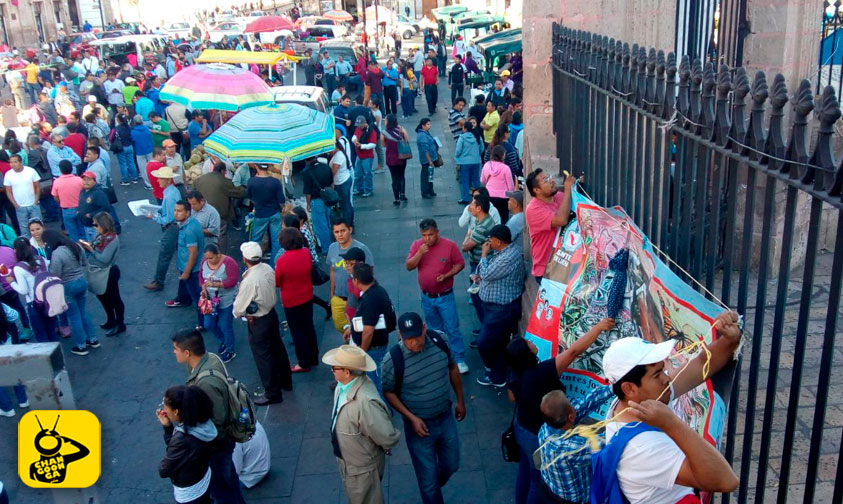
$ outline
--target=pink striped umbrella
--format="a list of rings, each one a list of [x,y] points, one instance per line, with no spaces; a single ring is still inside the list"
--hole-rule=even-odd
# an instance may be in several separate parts
[[[248,70],[235,66],[219,63],[199,64],[189,66],[180,71],[167,82],[160,92],[160,100],[179,103],[197,110],[213,110],[236,111],[246,108],[274,103],[270,89],[261,78]]]

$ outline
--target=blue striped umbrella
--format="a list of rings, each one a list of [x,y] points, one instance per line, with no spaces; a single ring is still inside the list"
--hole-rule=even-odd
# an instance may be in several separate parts
[[[285,103],[250,108],[239,112],[204,141],[205,150],[219,157],[227,158],[234,162],[248,162],[277,164],[288,158],[293,162],[331,151],[334,147],[334,116],[311,109],[301,105]]]

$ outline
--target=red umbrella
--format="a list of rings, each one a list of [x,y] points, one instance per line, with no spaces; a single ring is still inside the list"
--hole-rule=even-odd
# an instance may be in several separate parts
[[[267,32],[281,30],[295,30],[295,24],[288,18],[281,16],[262,16],[251,22],[246,26],[245,33],[254,33]]]

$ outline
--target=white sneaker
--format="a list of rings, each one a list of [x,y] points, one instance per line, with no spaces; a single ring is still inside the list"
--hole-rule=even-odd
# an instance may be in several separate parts
[[[19,407],[22,408],[28,408],[30,405],[31,404],[27,401],[24,402],[19,404]]]
[[[469,369],[468,365],[464,362],[459,362],[457,363],[460,374],[467,374],[469,373]]]
[[[7,417],[13,417],[17,414],[16,413],[14,409],[12,409],[7,411],[5,410],[0,410],[0,416]]]

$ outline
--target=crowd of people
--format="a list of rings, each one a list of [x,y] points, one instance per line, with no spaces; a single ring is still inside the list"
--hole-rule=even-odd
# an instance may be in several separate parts
[[[70,340],[70,352],[81,357],[102,346],[86,304],[88,290],[96,295],[105,313],[105,335],[113,338],[127,332],[118,258],[121,231],[110,167],[119,165],[120,185],[144,184],[159,205],[145,214],[161,228],[156,268],[146,290],[163,291],[173,257],[179,274],[177,291],[166,308],[190,307],[190,327],[171,336],[174,359],[188,368],[185,384],[167,388],[157,414],[166,447],[158,474],[171,480],[176,503],[245,502],[241,488],[256,485],[271,469],[270,441],[259,421],[243,433],[248,408],[280,403],[295,386],[293,374],[309,372],[323,362],[334,373],[331,442],[349,503],[381,503],[385,458],[404,436],[423,503],[443,503],[442,488],[461,465],[457,423],[467,416],[462,378],[470,373],[466,354],[476,349],[483,366],[475,383],[507,391],[516,408],[512,428],[520,454],[515,494],[516,503],[583,503],[596,493],[599,502],[699,502],[692,491],[731,491],[737,482],[723,456],[664,406],[727,364],[741,340],[734,313],[721,314],[708,364],[696,358],[691,370],[672,380],[666,362],[672,343],[651,345],[635,337],[614,342],[605,353],[604,373],[610,383],[578,401],[569,401],[559,379],[562,372],[615,322],[607,318],[554,358],[539,362],[537,347],[519,332],[522,297],[529,274],[540,283],[558,230],[570,222],[574,176],[565,177],[560,187],[552,174],[538,167],[523,177],[521,87],[505,69],[488,91],[465,87],[470,73],[481,73],[469,44],[459,44],[448,67],[443,44],[432,34],[423,48],[380,62],[365,56],[358,65],[358,96],[349,95],[351,65],[324,52],[304,64],[308,83],[323,85],[335,101],[335,148],[323,159],[308,159],[301,174],[303,199],[297,201],[281,181],[279,167],[209,157],[195,181],[185,178],[185,159],[226,117],[159,100],[161,86],[193,57],[171,47],[141,68],[112,66],[88,52],[76,59],[63,57],[60,49],[26,63],[6,76],[19,112],[25,112],[31,129],[21,142],[9,124],[0,156],[5,192],[0,194],[0,304],[0,339],[13,342]],[[375,174],[389,167],[394,206],[407,202],[405,171],[410,158],[420,166],[420,198],[434,198],[434,168],[444,165],[440,151],[443,140],[433,136],[431,117],[439,114],[439,78],[446,79],[452,94],[447,123],[453,142],[463,236],[444,237],[433,217],[418,222],[418,239],[407,244],[406,269],[417,273],[421,309],[395,313],[390,292],[377,281],[373,252],[355,236],[354,196],[372,197]],[[245,319],[249,345],[263,390],[241,409],[225,365],[237,356],[234,323]],[[605,447],[592,463],[584,437],[563,435],[613,399]],[[476,325],[461,328],[454,289],[466,264]],[[320,306],[345,344],[322,354],[314,320],[314,305]],[[398,122],[415,114],[415,98],[424,94],[429,113],[417,124],[415,153],[407,129]],[[0,416],[15,416],[11,395],[0,387]],[[29,407],[24,387],[13,387],[19,409]],[[293,363],[282,340],[282,331],[292,336]],[[403,432],[392,424],[395,413],[403,420]],[[219,346],[208,351],[206,332]],[[245,241],[231,234],[245,226]],[[316,292],[327,283],[327,300]],[[242,264],[229,251],[239,249]]]

